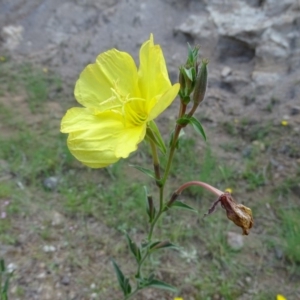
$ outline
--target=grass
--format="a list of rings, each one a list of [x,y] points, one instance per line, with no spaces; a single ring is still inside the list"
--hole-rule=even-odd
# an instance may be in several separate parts
[[[287,211],[282,211],[281,215],[282,221],[282,235],[284,238],[284,242],[283,246],[286,257],[289,261],[295,264],[300,264],[300,221],[299,223],[300,217],[300,209],[292,209]]]
[[[122,161],[106,169],[91,170],[76,162],[66,147],[66,136],[59,133],[60,118],[65,110],[73,105],[72,91],[66,91],[61,79],[50,71],[44,72],[40,66],[17,65],[9,61],[0,64],[0,126],[3,133],[0,137],[0,207],[8,199],[9,205],[5,206],[7,217],[0,220],[0,244],[17,247],[21,244],[25,252],[21,255],[10,253],[8,261],[17,261],[21,270],[12,280],[13,299],[20,294],[23,299],[28,299],[32,287],[26,283],[22,284],[22,278],[32,278],[42,272],[37,266],[43,264],[50,283],[54,286],[57,279],[64,276],[67,269],[72,275],[72,288],[84,299],[88,299],[92,292],[90,288],[92,283],[97,283],[93,291],[99,292],[99,299],[117,297],[117,286],[109,260],[113,256],[124,269],[126,274],[132,274],[132,258],[128,252],[122,230],[128,231],[132,238],[140,242],[146,229],[147,223],[143,185],[147,185],[156,200],[156,186],[143,174],[127,165],[135,162],[151,169],[149,151],[144,144],[139,147],[140,151],[131,156],[129,161]],[[162,279],[179,286],[184,299],[238,299],[273,299],[277,293],[285,293],[291,300],[296,298],[297,284],[285,281],[286,275],[299,265],[300,223],[299,204],[296,200],[300,179],[299,169],[295,168],[296,142],[287,138],[282,142],[286,128],[273,127],[268,123],[253,124],[252,120],[244,120],[234,125],[227,120],[226,126],[207,129],[211,144],[206,144],[196,137],[192,129],[187,128],[176,155],[167,190],[169,195],[179,184],[192,180],[199,180],[210,183],[221,189],[232,187],[235,199],[253,208],[255,224],[250,236],[244,239],[244,248],[239,251],[233,251],[227,242],[226,233],[230,231],[240,232],[226,217],[220,206],[214,214],[205,219],[201,218],[216,198],[199,188],[189,188],[179,198],[198,210],[199,214],[181,210],[171,210],[166,214],[155,232],[157,238],[171,241],[181,246],[183,251],[192,257],[190,263],[177,252],[157,252],[148,266],[150,271],[157,265]],[[276,259],[273,248],[264,244],[269,239],[282,246],[284,255],[282,260]],[[268,160],[271,154],[275,159],[290,166],[284,176]],[[222,149],[212,137],[222,130],[228,140]],[[48,112],[48,104],[54,102],[63,108],[54,115]],[[45,187],[44,180],[54,176],[58,182],[53,189]],[[58,250],[53,254],[41,251],[43,245],[54,245]],[[52,225],[53,214],[58,212],[63,219],[60,225]],[[278,152],[278,142],[290,145],[287,152]],[[251,154],[243,158],[242,151],[245,144],[251,146]],[[266,146],[263,150],[251,141],[258,141]],[[10,100],[18,97],[18,107]],[[32,116],[43,116],[32,123]],[[231,155],[235,154],[234,159],[220,159]],[[24,263],[24,259],[28,262],[35,260],[36,264]],[[164,298],[171,299],[171,294],[165,294]],[[270,274],[266,276],[265,270],[269,270]]]

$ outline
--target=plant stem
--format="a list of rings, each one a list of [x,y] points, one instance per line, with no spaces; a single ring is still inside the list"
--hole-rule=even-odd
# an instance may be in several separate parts
[[[153,231],[156,223],[160,217],[163,212],[163,208],[164,201],[163,203],[164,193],[164,185],[160,187],[159,192],[159,210],[157,214],[151,224],[148,236],[148,242],[150,242],[152,237]]]
[[[169,155],[165,171],[164,175],[162,179],[162,185],[164,186],[168,177],[170,169],[172,164],[173,158],[175,151],[177,142],[180,132],[183,127],[182,125],[178,124],[176,124],[176,125],[172,142],[170,149]],[[182,117],[185,113],[186,109],[186,104],[183,103],[183,101],[181,101],[180,106],[178,117],[178,119]]]
[[[156,179],[157,186],[158,185],[158,181],[161,179],[160,170],[160,163],[158,155],[158,153],[156,145],[151,138],[149,141],[152,153],[153,163],[154,170]]]
[[[199,181],[190,181],[185,183],[181,186],[174,192],[178,195],[180,195],[181,194],[183,190],[189,187],[194,185],[203,187],[204,188],[218,196],[223,195],[221,194],[225,193],[212,186],[206,183]]]
[[[149,140],[152,153],[153,163],[154,170],[155,174],[156,183],[159,189],[159,209],[155,217],[152,221],[150,227],[147,240],[149,244],[151,242],[154,229],[156,224],[158,220],[161,216],[164,211],[164,190],[165,184],[169,174],[173,159],[176,147],[177,142],[180,132],[183,127],[179,124],[176,125],[173,138],[169,153],[166,167],[163,178],[161,178],[160,169],[160,163],[157,150],[156,144],[150,139]],[[138,264],[136,276],[142,279],[141,271],[143,264],[148,256],[149,256],[150,252],[149,247]],[[186,109],[186,105],[181,101],[179,113],[178,118],[182,117],[185,113]],[[138,282],[134,291],[124,298],[124,300],[128,300],[129,299],[140,290]]]

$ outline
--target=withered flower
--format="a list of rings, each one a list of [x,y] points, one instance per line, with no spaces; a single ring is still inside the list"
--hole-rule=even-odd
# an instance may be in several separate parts
[[[225,193],[220,195],[218,199],[213,204],[206,215],[209,214],[213,213],[218,203],[220,203],[222,207],[226,210],[227,217],[237,225],[243,229],[243,235],[247,235],[249,234],[249,230],[252,228],[253,224],[253,218],[251,209],[241,204],[237,204],[232,197],[230,193],[226,192]]]

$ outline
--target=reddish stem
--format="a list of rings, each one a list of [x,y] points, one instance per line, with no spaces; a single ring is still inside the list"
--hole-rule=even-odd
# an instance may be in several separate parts
[[[189,187],[194,185],[203,187],[204,188],[218,196],[218,197],[225,193],[212,186],[206,183],[198,181],[190,181],[185,183],[176,190],[175,193],[178,195],[182,193],[182,191]]]

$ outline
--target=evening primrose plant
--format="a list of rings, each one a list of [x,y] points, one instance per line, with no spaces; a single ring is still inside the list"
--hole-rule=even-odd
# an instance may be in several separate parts
[[[251,210],[243,205],[236,203],[229,192],[223,192],[203,182],[195,181],[186,182],[176,189],[171,196],[165,195],[165,188],[170,172],[174,155],[179,146],[179,140],[184,128],[191,125],[206,141],[206,137],[202,124],[193,116],[199,105],[204,100],[207,84],[207,60],[198,61],[199,48],[188,48],[188,55],[186,63],[179,68],[179,83],[172,85],[169,78],[163,53],[159,45],[154,44],[153,34],[149,39],[142,44],[139,55],[140,63],[138,69],[130,54],[113,49],[100,54],[96,59],[95,63],[89,65],[84,69],[75,85],[75,98],[82,106],[69,109],[61,122],[61,132],[68,133],[67,145],[72,154],[85,165],[92,168],[103,168],[115,163],[121,159],[127,158],[131,153],[137,150],[139,143],[146,141],[151,149],[153,165],[153,170],[139,165],[134,167],[152,178],[155,182],[158,190],[159,198],[154,200],[151,192],[144,186],[145,194],[146,210],[149,225],[147,234],[142,242],[138,244],[125,232],[128,247],[136,262],[136,271],[134,276],[126,277],[116,261],[112,258],[112,264],[125,299],[129,299],[143,289],[151,287],[165,289],[176,293],[176,288],[169,284],[156,278],[154,273],[146,274],[143,268],[145,261],[155,252],[161,249],[172,248],[176,247],[171,241],[154,239],[154,230],[158,220],[170,209],[174,207],[195,211],[194,209],[178,199],[181,193],[190,186],[200,186],[215,194],[218,197],[206,214],[211,214],[219,203],[226,211],[227,217],[243,230],[243,234],[248,234],[253,222]],[[178,95],[180,99],[180,106],[174,130],[170,134],[170,138],[166,144],[154,120],[170,106]],[[162,166],[161,161],[167,162]]]

